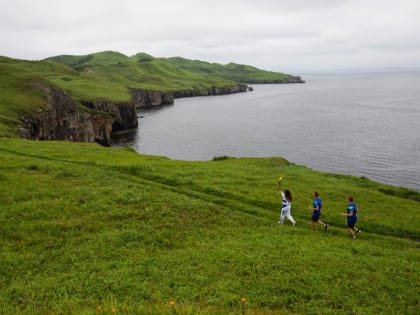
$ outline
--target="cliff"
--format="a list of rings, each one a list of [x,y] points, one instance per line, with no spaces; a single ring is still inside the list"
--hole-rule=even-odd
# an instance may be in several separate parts
[[[229,85],[222,87],[212,87],[207,89],[195,90],[187,89],[189,90],[179,90],[172,92],[166,92],[146,90],[134,89],[130,89],[131,94],[132,98],[132,102],[137,109],[141,108],[165,105],[169,105],[174,104],[174,98],[190,97],[201,96],[222,95],[242,92],[246,92],[248,90],[248,86],[245,84],[238,84],[236,85]]]
[[[166,105],[170,105],[174,103],[174,94],[169,92],[164,92],[148,90],[134,89],[129,89],[132,97],[132,102],[136,108],[148,107],[155,106]]]
[[[133,103],[126,102],[124,103],[114,103],[109,101],[103,100],[97,101],[81,101],[82,104],[88,108],[98,111],[106,113],[113,117],[114,120],[112,124],[112,132],[130,129],[137,128],[138,124],[136,108]]]
[[[248,86],[245,84],[238,84],[236,85],[230,85],[218,88],[219,87],[213,87],[209,89],[195,90],[185,90],[175,91],[174,93],[174,97],[176,98],[189,97],[200,96],[221,95],[230,94],[234,93],[245,92],[248,90]]]
[[[21,136],[28,139],[37,140],[64,140],[86,142],[97,142],[103,145],[110,145],[110,136],[115,118],[103,112],[97,111],[82,110],[69,95],[57,88],[51,87],[46,87],[45,92],[47,99],[47,103],[44,109],[40,109],[34,114],[28,115],[21,117]]]

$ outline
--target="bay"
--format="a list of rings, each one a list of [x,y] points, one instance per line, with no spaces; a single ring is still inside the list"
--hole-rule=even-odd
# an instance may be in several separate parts
[[[303,165],[322,171],[368,177],[380,182],[420,190],[420,73],[416,72],[390,73],[305,75],[306,84],[251,85],[255,91],[231,95],[175,99],[175,105],[150,109],[141,110],[138,129],[129,143],[138,153],[165,156],[172,159],[189,160],[209,160],[218,156],[247,157],[264,157],[281,156],[294,163]]]

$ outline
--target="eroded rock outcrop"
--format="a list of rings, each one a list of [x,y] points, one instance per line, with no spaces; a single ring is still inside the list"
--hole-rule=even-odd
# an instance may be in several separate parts
[[[174,94],[169,92],[165,92],[149,90],[131,89],[130,90],[132,98],[132,102],[135,106],[137,108],[156,106],[165,105],[170,105],[174,103]]]
[[[132,101],[136,108],[141,108],[148,107],[174,104],[174,98],[190,97],[201,96],[222,95],[242,92],[246,92],[249,87],[245,84],[238,84],[236,85],[232,85],[221,87],[212,87],[207,89],[195,90],[181,90],[173,92],[165,92],[149,90],[131,89],[130,90],[132,97]]]
[[[35,140],[64,140],[86,142],[97,142],[103,145],[109,145],[112,126],[115,119],[111,116],[102,112],[94,112],[80,109],[71,97],[64,92],[57,88],[51,87],[46,87],[45,91],[47,98],[47,103],[45,108],[38,110],[35,114],[22,117],[22,125],[21,132],[23,137]]]
[[[221,95],[236,93],[242,92],[246,92],[248,87],[246,84],[240,84],[236,85],[232,85],[221,87],[213,87],[208,89],[196,90],[182,90],[174,92],[174,97],[176,98],[189,97],[200,96]]]
[[[123,103],[114,103],[109,101],[103,100],[97,101],[82,101],[81,103],[88,108],[107,113],[113,117],[114,121],[112,125],[112,132],[130,129],[137,128],[138,124],[136,107],[133,103],[129,102]]]

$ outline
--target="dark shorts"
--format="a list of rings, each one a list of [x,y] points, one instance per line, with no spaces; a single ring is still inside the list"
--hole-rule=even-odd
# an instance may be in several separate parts
[[[356,224],[357,218],[349,218],[351,219],[347,219],[347,227],[352,228],[354,228],[355,224]]]
[[[319,220],[321,213],[314,213],[316,212],[313,213],[311,218],[313,222],[317,222]]]

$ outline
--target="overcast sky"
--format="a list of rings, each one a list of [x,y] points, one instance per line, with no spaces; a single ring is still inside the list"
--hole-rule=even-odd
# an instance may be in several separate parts
[[[223,63],[234,62],[254,65],[260,68],[296,74],[320,71],[324,72],[349,69],[412,68],[420,69],[420,0],[149,0],[0,0],[0,55],[25,59],[40,59],[61,54],[74,54],[81,55],[106,50],[120,51],[128,56],[143,51],[158,57],[182,56],[188,58]]]

